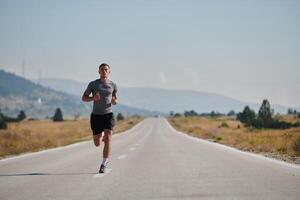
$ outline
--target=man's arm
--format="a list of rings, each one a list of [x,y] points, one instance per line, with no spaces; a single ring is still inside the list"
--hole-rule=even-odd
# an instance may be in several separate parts
[[[118,92],[117,86],[114,82],[113,84],[114,88],[112,93],[112,97],[111,101],[112,105],[116,105],[118,100],[117,95],[116,97],[117,90]]]
[[[113,95],[115,96],[112,96],[112,100],[111,101],[112,105],[116,105],[118,100],[117,96]]]
[[[94,96],[90,96],[91,92],[92,94],[93,86],[93,82],[90,82],[88,85],[88,86],[84,92],[82,96],[82,101],[87,102],[93,101],[97,101],[100,100],[100,94],[98,91]]]
[[[112,97],[111,101],[112,105],[116,105],[118,100],[117,96],[116,95],[118,88],[117,90],[117,86],[118,85],[114,84],[114,89],[112,93]]]
[[[93,97],[90,97],[88,93],[86,92],[84,92],[82,96],[82,101],[87,102],[89,102],[93,100]]]
[[[98,92],[93,96],[88,96],[91,94],[86,91],[83,93],[82,100],[82,101],[87,102],[93,101],[97,101],[100,100],[100,93]]]

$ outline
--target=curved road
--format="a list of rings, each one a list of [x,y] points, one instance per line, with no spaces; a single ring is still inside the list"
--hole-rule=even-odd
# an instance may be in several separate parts
[[[220,199],[237,200],[250,199],[275,200],[300,199],[300,167],[249,153],[242,152],[225,146],[190,137],[174,130],[164,118],[148,118],[130,130],[113,137],[113,151],[110,161],[108,172],[104,174],[97,174],[102,152],[102,146],[96,149],[90,141],[64,147],[0,160],[0,200],[28,199],[32,200],[49,199],[89,199],[112,199],[116,200],[127,199]]]

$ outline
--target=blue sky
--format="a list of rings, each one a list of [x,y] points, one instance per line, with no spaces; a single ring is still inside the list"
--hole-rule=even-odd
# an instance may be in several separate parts
[[[25,62],[25,77],[37,79],[39,72],[43,78],[66,78],[86,82],[97,78],[97,67],[102,61],[110,64],[112,68],[111,78],[120,86],[135,87],[153,87],[177,89],[185,89],[210,92],[221,94],[249,102],[261,102],[263,98],[268,98],[272,104],[277,104],[300,107],[300,38],[300,1],[220,1],[168,1],[164,0],[148,1],[32,1],[0,0],[0,68],[22,75],[22,62]]]

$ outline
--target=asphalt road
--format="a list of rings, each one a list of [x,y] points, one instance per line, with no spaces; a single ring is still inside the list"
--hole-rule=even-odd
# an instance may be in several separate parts
[[[265,200],[269,199],[276,200],[300,199],[300,167],[249,153],[242,152],[225,146],[190,137],[176,131],[172,128],[164,118],[148,118],[130,130],[113,137],[113,150],[107,172],[106,174],[97,174],[101,159],[103,145],[96,149],[91,141],[31,154],[0,160],[0,200],[28,199],[32,200],[51,199],[76,199],[80,200],[87,199],[112,199],[117,200],[126,199],[130,200],[137,199],[214,199],[242,200],[246,199],[253,200],[260,199]]]

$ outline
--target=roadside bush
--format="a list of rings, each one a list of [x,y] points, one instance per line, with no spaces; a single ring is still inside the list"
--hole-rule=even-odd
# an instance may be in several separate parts
[[[227,123],[226,122],[222,122],[220,126],[219,124],[219,128],[223,128],[221,127],[225,128],[228,128],[229,127]]]
[[[6,121],[5,120],[1,112],[0,114],[0,129],[6,129],[7,127]]]
[[[297,152],[298,152],[299,155],[300,151],[300,137],[298,137],[295,141],[293,145],[293,149]]]
[[[124,120],[124,116],[120,113],[119,112],[116,118],[117,118],[117,121]]]
[[[274,119],[270,127],[270,128],[281,129],[285,129],[293,127],[293,124],[288,122],[283,121],[279,121],[277,118],[275,121]]]
[[[181,117],[183,115],[179,113],[176,113],[175,112],[174,117]]]
[[[213,142],[218,142],[222,140],[223,138],[219,136],[215,137],[217,136],[212,136]]]

